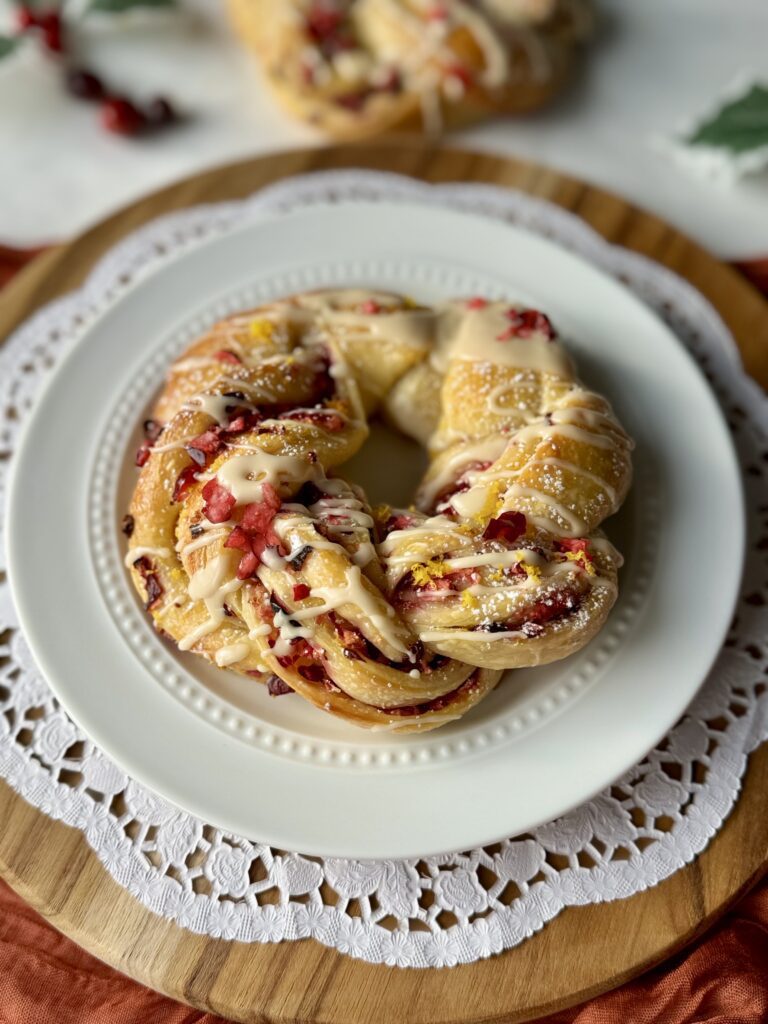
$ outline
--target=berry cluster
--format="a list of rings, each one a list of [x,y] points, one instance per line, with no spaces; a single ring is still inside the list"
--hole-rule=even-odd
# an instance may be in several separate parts
[[[145,106],[140,106],[127,97],[111,92],[100,77],[88,69],[69,66],[65,72],[64,81],[68,92],[77,98],[100,104],[100,122],[107,131],[124,136],[133,136],[170,125],[178,119],[172,104],[164,97],[156,97]],[[18,8],[17,23],[20,35],[36,35],[50,53],[63,57],[67,50],[64,26],[59,10],[37,11],[23,5]]]

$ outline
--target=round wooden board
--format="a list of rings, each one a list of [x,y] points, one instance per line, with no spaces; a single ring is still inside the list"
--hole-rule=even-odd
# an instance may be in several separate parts
[[[446,1024],[450,1022],[525,1021],[581,1001],[616,986],[678,950],[701,932],[763,874],[768,862],[768,744],[751,757],[741,800],[721,831],[696,862],[653,889],[624,901],[567,910],[521,946],[480,963],[441,970],[402,970],[360,963],[310,941],[275,945],[239,944],[196,936],[148,912],[106,873],[80,833],[48,818],[0,783],[0,872],[15,889],[57,927],[99,957],[143,983],[176,998],[239,1021],[334,1024]],[[194,204],[244,196],[278,178],[315,169],[362,166],[406,173],[432,181],[484,181],[515,187],[572,209],[610,240],[650,256],[688,278],[715,305],[737,339],[748,371],[768,387],[768,305],[748,283],[664,222],[616,197],[548,169],[513,160],[422,145],[403,140],[362,147],[349,146],[277,154],[200,174],[139,201],[74,240],[39,257],[0,295],[0,337],[44,303],[76,287],[99,257],[124,234],[159,214]]]

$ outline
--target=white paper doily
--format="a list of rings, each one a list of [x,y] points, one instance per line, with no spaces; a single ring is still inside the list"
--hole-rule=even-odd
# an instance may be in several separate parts
[[[179,251],[264,214],[316,203],[399,198],[453,206],[511,222],[552,238],[621,279],[666,319],[706,371],[733,427],[745,473],[749,534],[746,574],[734,626],[712,673],[688,713],[644,761],[598,798],[533,833],[459,855],[413,861],[359,862],[315,858],[275,851],[253,840],[225,833],[173,807],[129,778],[86,738],[58,705],[37,669],[17,624],[6,578],[0,574],[0,776],[36,808],[81,830],[109,873],[150,909],[197,933],[249,942],[314,938],[345,953],[373,962],[416,967],[441,966],[476,960],[522,942],[566,906],[620,899],[652,886],[695,858],[719,829],[737,797],[748,754],[768,736],[767,682],[768,590],[768,400],[742,372],[735,345],[715,312],[690,285],[651,261],[608,244],[577,218],[543,201],[487,185],[428,186],[392,175],[348,170],[286,180],[244,201],[196,208],[160,218],[122,241],[100,262],[81,291],[47,306],[17,331],[0,352],[0,491],[4,488],[18,430],[49,371],[78,334],[122,289]],[[712,585],[717,587],[717,536],[703,555],[712,563]]]

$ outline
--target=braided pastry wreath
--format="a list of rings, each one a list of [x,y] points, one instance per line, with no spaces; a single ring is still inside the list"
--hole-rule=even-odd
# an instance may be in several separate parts
[[[621,556],[597,528],[623,501],[631,479],[631,443],[605,399],[581,386],[548,318],[539,311],[477,297],[428,308],[396,294],[345,290],[301,294],[219,322],[172,365],[136,459],[141,471],[123,528],[130,541],[126,564],[158,630],[181,648],[267,683],[271,695],[295,691],[316,706],[355,724],[398,731],[429,730],[459,717],[491,691],[505,669],[546,663],[577,651],[598,632],[615,600]],[[411,509],[371,508],[362,489],[330,472],[362,447],[375,411],[426,446],[432,461]]]
[[[290,111],[336,138],[361,138],[394,129],[421,128],[432,132],[499,114],[526,112],[542,105],[563,86],[577,44],[588,34],[591,21],[589,0],[278,0],[228,0],[234,26],[259,57],[268,80],[280,100]]]

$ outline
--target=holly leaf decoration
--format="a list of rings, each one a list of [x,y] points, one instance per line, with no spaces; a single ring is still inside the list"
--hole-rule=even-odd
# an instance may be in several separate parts
[[[14,52],[20,40],[16,37],[4,36],[0,35],[0,59],[8,56]]]
[[[746,93],[736,99],[725,104],[711,117],[701,123],[684,141],[693,146],[706,146],[729,151],[735,154],[741,154],[768,146],[768,87],[754,83]]]
[[[175,5],[175,0],[91,0],[88,8],[88,12],[114,13],[123,13],[131,10],[145,8],[143,9],[152,8],[156,9],[163,8],[168,8]]]

